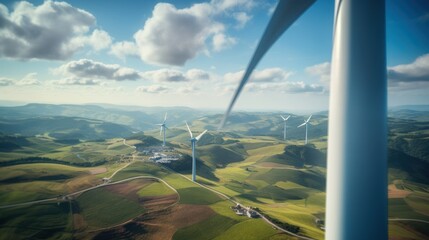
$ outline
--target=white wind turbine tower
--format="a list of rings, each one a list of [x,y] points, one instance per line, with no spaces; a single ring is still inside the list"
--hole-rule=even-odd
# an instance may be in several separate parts
[[[299,128],[305,125],[305,144],[307,144],[307,138],[308,128],[308,124],[312,116],[313,115],[309,115],[311,116],[300,125],[297,127]]]
[[[163,145],[162,145],[164,148],[166,141],[165,139],[166,139],[165,135],[166,133],[166,129],[168,129],[168,127],[166,125],[167,113],[165,113],[165,115],[163,123],[159,124],[155,124],[159,126],[160,126],[160,135],[164,134],[163,135]]]
[[[290,117],[290,115],[287,117],[286,118],[281,115],[279,116],[283,119],[284,123],[284,140],[286,140],[286,129],[287,127],[286,122]]]
[[[195,150],[196,142],[208,131],[206,130],[201,133],[201,134],[194,138],[192,132],[189,127],[187,123],[188,122],[185,122],[189,132],[191,139],[190,138],[192,150],[192,181],[195,182],[196,180],[196,167]]]
[[[333,39],[333,47],[331,63],[330,99],[329,114],[327,164],[326,234],[324,239],[334,240],[345,239],[349,240],[368,239],[387,240],[387,97],[385,27],[385,0],[335,0]],[[225,124],[234,104],[252,72],[263,56],[289,26],[316,1],[314,0],[281,0],[278,4],[225,114],[221,127]]]

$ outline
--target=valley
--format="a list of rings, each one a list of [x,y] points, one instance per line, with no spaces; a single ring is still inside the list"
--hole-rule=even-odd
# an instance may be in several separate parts
[[[165,114],[158,111],[159,120],[154,117],[152,129],[137,129],[130,125],[111,125],[103,120],[80,119],[90,130],[76,126],[74,116],[71,123],[62,125],[62,118],[33,116],[31,121],[43,122],[44,118],[54,119],[58,124],[34,124],[25,118],[18,121],[8,119],[0,121],[2,132],[0,136],[0,239],[100,239],[124,237],[134,239],[297,239],[300,238],[279,230],[280,226],[305,239],[324,239],[326,159],[327,143],[326,139],[327,117],[324,113],[314,114],[309,126],[309,143],[304,146],[304,129],[296,128],[306,116],[291,115],[287,138],[284,142],[282,120],[277,113],[238,113],[233,115],[227,128],[222,131],[215,131],[221,115],[200,112],[187,120],[196,136],[206,129],[210,130],[197,142],[196,155],[197,183],[191,181],[192,158],[188,131],[180,117],[167,119],[169,128],[166,132],[167,146],[162,148],[162,137],[155,125]],[[429,158],[427,152],[429,144],[429,123],[422,117],[429,112],[418,112],[404,119],[402,109],[399,115],[392,111],[389,116],[389,197],[389,235],[391,239],[426,239],[429,235],[427,228],[429,217]],[[257,210],[278,227],[273,227],[261,218],[252,218],[237,215],[230,207],[237,204]],[[180,156],[179,160],[158,163],[149,159],[155,154],[148,149],[155,149],[161,154]],[[102,131],[99,126],[110,126]],[[12,123],[16,123],[14,128],[8,128]],[[57,133],[74,133],[69,135],[62,135]]]

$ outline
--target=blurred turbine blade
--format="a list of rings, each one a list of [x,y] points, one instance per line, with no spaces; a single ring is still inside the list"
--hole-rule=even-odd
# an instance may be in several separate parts
[[[199,135],[196,137],[197,142],[207,131],[206,129],[205,131],[204,131]]]
[[[296,128],[298,128],[303,126],[307,124],[305,121],[304,123],[303,123]]]
[[[306,123],[308,123],[312,116],[311,114],[310,116],[306,121]]]
[[[191,137],[192,139],[193,137],[193,135],[189,127],[189,126],[186,121],[185,121],[187,128]]]
[[[243,77],[238,87],[235,92],[233,97],[229,105],[222,121],[220,125],[219,129],[223,128],[230,113],[235,103],[248,80],[252,72],[255,68],[261,59],[269,49],[283,33],[287,29],[297,20],[299,16],[307,10],[316,0],[283,0],[278,3],[276,8],[255,51],[250,61]]]

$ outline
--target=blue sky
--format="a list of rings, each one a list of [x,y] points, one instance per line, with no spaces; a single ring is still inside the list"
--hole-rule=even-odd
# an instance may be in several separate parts
[[[106,103],[151,106],[186,106],[198,108],[225,109],[268,21],[277,1],[223,0],[201,1],[129,1],[74,0],[65,2],[49,1],[33,1],[29,2],[3,1],[0,8],[0,101],[60,103]],[[281,110],[297,112],[327,110],[329,98],[329,81],[334,1],[319,0],[284,34],[260,63],[253,77],[238,101],[235,109]],[[429,104],[427,93],[429,88],[429,4],[426,0],[388,0],[386,5],[387,45],[387,59],[389,83],[389,102],[391,106],[407,104]]]

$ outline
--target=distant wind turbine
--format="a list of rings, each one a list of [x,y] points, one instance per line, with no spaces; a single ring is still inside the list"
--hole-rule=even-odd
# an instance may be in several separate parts
[[[387,125],[387,98],[385,0],[335,0],[333,39],[331,66],[327,160],[326,229],[325,238],[330,240],[387,239]],[[253,71],[263,56],[289,26],[316,1],[314,0],[280,0],[239,84],[219,128],[223,127],[238,97]]]
[[[194,138],[192,132],[189,127],[187,123],[188,122],[185,122],[191,138],[190,141],[191,141],[192,153],[192,181],[195,182],[196,180],[196,165],[195,154],[195,150],[196,142],[208,131],[206,130],[201,133],[201,134]]]
[[[283,119],[284,123],[284,140],[286,140],[286,129],[287,127],[286,122],[290,117],[290,115],[287,117],[286,118],[281,115],[279,116]]]
[[[307,144],[307,140],[308,126],[309,120],[311,119],[312,115],[309,115],[311,116],[300,125],[297,127],[299,128],[305,125],[305,130],[306,128],[305,133],[305,144]]]
[[[162,145],[164,148],[166,141],[166,136],[165,138],[166,133],[166,129],[170,129],[166,126],[167,114],[166,112],[165,115],[163,123],[159,124],[155,124],[159,126],[160,126],[160,135],[164,134],[163,135],[163,145]]]

